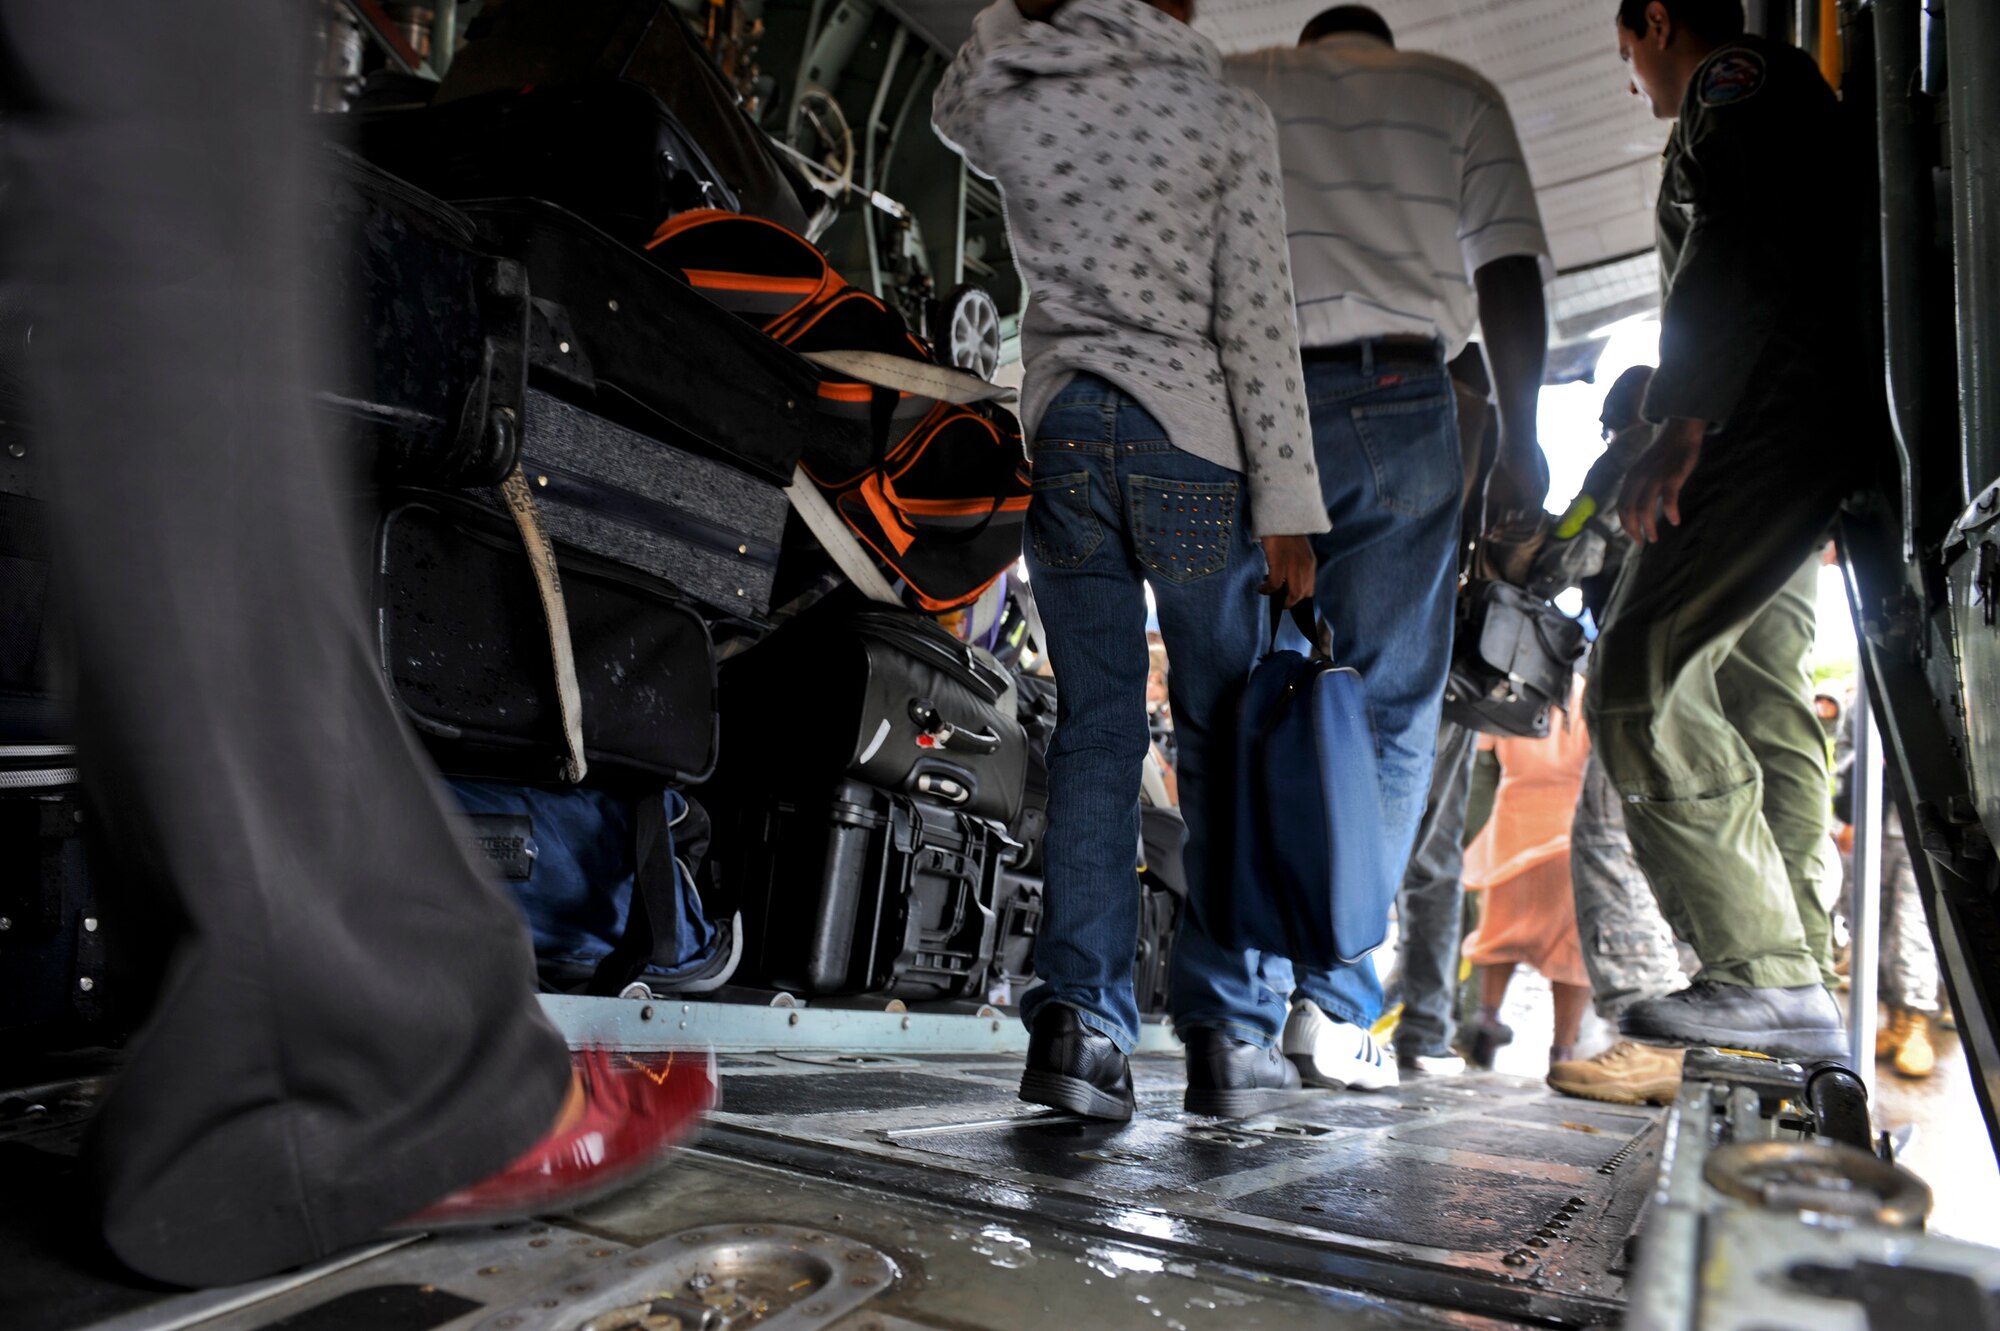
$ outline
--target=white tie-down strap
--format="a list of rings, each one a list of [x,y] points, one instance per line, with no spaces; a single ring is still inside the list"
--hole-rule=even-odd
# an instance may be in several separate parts
[[[844,576],[870,600],[901,606],[900,599],[860,542],[803,470],[795,468],[794,477],[784,492],[792,506]]]
[[[561,777],[571,783],[581,782],[588,771],[582,727],[583,711],[571,637],[554,548],[539,521],[536,501],[518,462],[498,487],[523,543],[535,581],[548,636],[565,751]]]
[[[990,401],[1011,403],[1017,395],[1014,389],[992,383],[968,371],[881,352],[869,351],[833,350],[803,353],[805,360],[865,383],[959,405]]]

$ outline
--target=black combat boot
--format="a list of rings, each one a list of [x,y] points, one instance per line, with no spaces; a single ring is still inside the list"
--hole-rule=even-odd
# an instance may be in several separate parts
[[[1665,996],[1635,1003],[1621,1014],[1618,1027],[1629,1038],[1656,1045],[1742,1049],[1779,1058],[1806,1060],[1845,1058],[1850,1050],[1841,1012],[1829,992],[1820,984],[1791,987],[1750,987],[1696,979],[1687,988]]]

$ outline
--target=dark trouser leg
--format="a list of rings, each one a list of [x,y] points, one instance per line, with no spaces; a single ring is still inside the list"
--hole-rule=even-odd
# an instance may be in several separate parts
[[[1586,705],[1598,754],[1619,793],[1634,852],[1674,930],[1697,950],[1706,979],[1739,985],[1791,987],[1817,984],[1822,975],[1780,844],[1766,813],[1766,778],[1757,750],[1733,722],[1722,689],[1740,673],[1729,660],[1753,629],[1820,543],[1842,497],[1842,483],[1814,461],[1817,439],[1781,436],[1715,440],[1683,495],[1683,525],[1667,529],[1659,543],[1635,550],[1621,581],[1596,650]]]
[[[530,951],[514,907],[468,862],[423,756],[397,722],[376,671],[334,455],[306,407],[322,337],[308,285],[303,46],[302,7],[238,0],[188,7],[131,2],[85,7],[6,0],[0,14],[20,105],[6,131],[15,248],[38,316],[33,355],[44,452],[54,466],[56,554],[76,632],[84,768],[109,841],[146,890],[168,896],[184,922],[158,1003],[97,1123],[94,1151],[109,1244],[142,1273],[186,1284],[242,1280],[334,1252],[509,1162],[552,1122],[569,1074],[559,1038],[536,1009]]]
[[[1140,1034],[1132,986],[1140,897],[1136,870],[1141,766],[1149,741],[1144,704],[1147,671],[1145,588],[1152,585],[1169,666],[1169,685],[1179,751],[1179,784],[1189,833],[1185,858],[1190,895],[1172,960],[1171,1003],[1177,1026],[1228,1025],[1234,1034],[1266,1043],[1285,1013],[1275,994],[1241,979],[1243,953],[1222,948],[1208,932],[1211,750],[1223,706],[1252,669],[1265,602],[1253,590],[1265,573],[1240,475],[1173,447],[1160,423],[1122,392],[1092,375],[1074,379],[1046,410],[1035,445],[1028,555],[1058,683],[1059,721],[1050,746],[1050,814],[1043,919],[1035,948],[1036,984],[1021,1005],[1028,1024],[1051,1001],[1076,1008],[1085,1024],[1129,1050]]]
[[[1399,896],[1398,972],[1403,1009],[1395,1035],[1399,1055],[1443,1056],[1450,1052],[1459,965],[1462,905],[1463,824],[1478,733],[1450,721],[1440,722],[1431,788]]]
[[[1102,380],[1080,376],[1046,410],[1035,442],[1027,558],[1048,641],[1045,645],[1058,680],[1058,722],[1049,746],[1049,832],[1045,842],[1044,913],[1033,949],[1037,982],[1023,996],[1020,1015],[1031,1028],[1043,1006],[1056,1002],[1076,1009],[1085,1025],[1129,1052],[1139,1037],[1133,979],[1141,894],[1137,870],[1141,768],[1149,741],[1144,697],[1149,665],[1143,576],[1131,558],[1116,459],[1120,393]]]
[[[1335,658],[1361,674],[1377,740],[1383,833],[1394,859],[1405,857],[1414,843],[1429,784],[1449,657],[1462,472],[1452,388],[1442,368],[1417,361],[1377,360],[1373,365],[1315,362],[1306,369],[1315,451],[1332,530],[1314,538],[1319,561],[1316,607],[1333,630]],[[1354,966],[1296,973],[1298,992],[1337,1019],[1368,1027],[1380,1015],[1381,991],[1369,957]],[[1265,968],[1277,981],[1287,965],[1276,961]]]

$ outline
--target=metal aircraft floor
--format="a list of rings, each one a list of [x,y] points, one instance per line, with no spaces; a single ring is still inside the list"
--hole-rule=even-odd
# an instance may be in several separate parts
[[[936,1328],[1046,1331],[1051,1316],[1087,1328],[1595,1326],[1620,1320],[1628,1243],[1653,1181],[1662,1136],[1658,1113],[1558,1099],[1531,1082],[1496,1076],[1424,1081],[1372,1095],[1312,1092],[1278,1113],[1228,1123],[1180,1113],[1181,1062],[1167,1055],[1134,1060],[1141,1112],[1130,1125],[1105,1125],[1040,1110],[1016,1100],[1018,1055],[725,1054],[722,1105],[698,1145],[645,1185],[600,1205],[534,1225],[408,1243],[323,1274],[287,1278],[225,1311],[215,1295],[164,1297],[60,1251],[53,1217],[75,1197],[69,1162],[89,1095],[53,1096],[36,1120],[0,1118],[0,1150],[9,1158],[0,1211],[0,1324],[26,1331],[107,1323],[106,1331],[198,1326],[204,1331],[336,1330],[392,1324],[412,1331],[581,1327],[547,1292],[591,1287],[579,1274],[644,1266],[662,1247],[743,1254],[760,1243],[779,1254],[775,1290],[821,1288],[783,1265],[816,1242],[845,1248],[860,1306],[714,1321],[716,1327],[799,1325],[878,1331]]]
[[[1588,1326],[1618,1319],[1629,1239],[1647,1197],[1660,1147],[1659,1112],[1567,1100],[1519,1078],[1488,1076],[1417,1081],[1380,1094],[1314,1092],[1276,1113],[1229,1123],[1182,1114],[1182,1062],[1168,1055],[1134,1061],[1140,1113],[1129,1125],[1102,1124],[1037,1109],[1017,1101],[1018,1059],[917,1056],[843,1065],[759,1055],[725,1057],[723,1103],[703,1146],[721,1155],[935,1202],[999,1220],[1052,1219],[1070,1233],[1138,1242],[1158,1253],[1331,1288],[1358,1289],[1469,1313]]]

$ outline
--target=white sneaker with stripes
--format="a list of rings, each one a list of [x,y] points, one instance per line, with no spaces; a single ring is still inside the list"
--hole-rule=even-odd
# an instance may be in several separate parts
[[[1308,1085],[1337,1089],[1372,1090],[1392,1088],[1400,1084],[1397,1065],[1392,1055],[1365,1028],[1333,1019],[1311,1001],[1299,999],[1292,1008],[1282,1036],[1282,1048]]]

